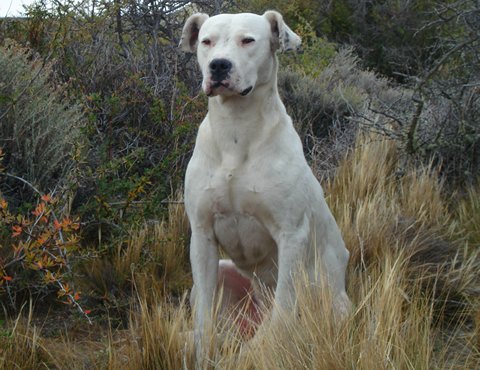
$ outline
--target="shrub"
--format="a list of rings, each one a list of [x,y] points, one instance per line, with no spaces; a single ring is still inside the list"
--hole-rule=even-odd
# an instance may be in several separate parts
[[[475,1],[437,1],[425,0],[413,2],[387,1],[319,1],[313,4],[307,0],[273,2],[268,0],[246,1],[256,10],[261,11],[269,7],[276,7],[294,27],[305,35],[321,35],[342,45],[350,45],[360,57],[360,63],[400,83],[393,88],[385,89],[375,83],[363,98],[368,107],[359,111],[355,110],[351,116],[365,128],[379,132],[397,140],[407,156],[425,164],[434,159],[435,164],[442,167],[442,174],[451,184],[462,185],[476,181],[480,167],[480,129],[479,125],[480,95],[478,91],[478,80],[480,61],[480,4]],[[303,63],[310,76],[314,76],[324,69],[324,61],[320,52],[317,68],[305,59]],[[338,92],[347,75],[340,79],[332,79]],[[368,76],[369,72],[352,73],[353,78]],[[362,90],[363,86],[353,83],[352,87]],[[391,96],[385,100],[386,90]],[[309,4],[302,9],[300,4]],[[343,101],[349,102],[348,95]]]
[[[82,100],[88,119],[83,130],[85,145],[75,176],[75,196],[71,207],[87,224],[83,231],[87,239],[103,243],[117,236],[123,237],[123,223],[141,225],[145,218],[161,217],[167,210],[161,203],[182,180],[186,162],[191,150],[197,126],[206,107],[206,98],[191,98],[198,88],[196,61],[177,50],[178,40],[189,7],[184,6],[191,2],[179,0],[165,6],[164,2],[153,3],[148,7],[139,3],[119,1],[86,1],[81,8],[71,3],[57,3],[48,9],[44,2],[31,9],[25,27],[41,26],[41,42],[35,45],[44,57],[55,56],[55,62],[52,67],[68,87],[68,94]]]
[[[280,70],[278,81],[280,93],[304,144],[304,149],[318,177],[333,175],[334,170],[349,148],[353,146],[359,124],[360,118],[368,115],[370,111],[380,109],[385,106],[391,106],[400,107],[399,103],[404,105],[410,102],[405,98],[406,92],[400,89],[395,89],[387,79],[379,77],[373,72],[362,70],[359,66],[358,59],[350,48],[343,48],[333,54],[324,67],[318,67],[313,75],[309,74],[309,69],[304,70],[302,63],[289,65]],[[306,54],[316,55],[309,48],[319,48],[318,42],[306,47]],[[360,122],[366,124],[366,119]]]
[[[7,306],[16,309],[22,305],[27,297],[32,297],[42,300],[49,296],[51,292],[56,292],[61,302],[70,305],[74,305],[85,315],[89,314],[79,305],[80,293],[74,290],[71,283],[73,278],[71,259],[74,253],[79,248],[79,238],[78,234],[79,224],[67,217],[57,218],[55,209],[59,201],[47,194],[42,196],[30,216],[10,213],[8,203],[0,197],[0,253],[0,295]]]
[[[51,64],[44,61],[32,51],[12,43],[0,47],[0,126],[0,145],[4,152],[3,166],[6,172],[18,176],[45,191],[52,190],[63,182],[73,165],[72,154],[79,145],[80,129],[83,123],[83,117],[79,106],[65,98],[65,85],[55,85],[54,76]],[[28,199],[17,180],[8,180],[3,177],[0,190],[17,201]]]
[[[69,284],[71,276],[67,278],[71,268],[69,257],[78,245],[77,225],[68,218],[68,196],[63,191],[71,180],[74,157],[81,144],[80,130],[83,123],[83,114],[78,106],[65,97],[65,86],[56,86],[52,66],[32,51],[11,42],[0,48],[0,103],[0,179],[0,293],[6,305],[17,309],[28,295],[43,299],[55,291],[68,303],[78,305],[78,295]],[[42,189],[51,189],[55,197],[44,193]]]
[[[480,111],[480,96],[477,92],[477,87],[468,82],[475,72],[471,70],[465,80],[456,82],[454,77],[448,81],[428,79],[420,81],[410,89],[398,85],[395,90],[391,89],[389,94],[383,96],[375,91],[366,97],[367,108],[359,114],[352,115],[353,120],[367,130],[378,132],[397,141],[405,156],[415,160],[424,165],[432,163],[440,169],[443,177],[449,185],[462,186],[473,183],[477,180],[480,167],[480,122],[477,118]]]
[[[77,279],[76,284],[92,302],[101,303],[100,307],[116,317],[128,318],[132,300],[136,301],[132,294],[133,293],[151,304],[155,304],[154,296],[176,298],[182,295],[187,288],[191,286],[190,266],[188,256],[188,248],[189,226],[179,194],[176,199],[169,201],[168,213],[162,222],[150,224],[144,224],[139,228],[130,228],[126,240],[117,242],[113,248],[106,248],[96,253],[94,258],[86,259],[78,267],[80,272],[81,279]],[[96,315],[101,311],[97,310]]]

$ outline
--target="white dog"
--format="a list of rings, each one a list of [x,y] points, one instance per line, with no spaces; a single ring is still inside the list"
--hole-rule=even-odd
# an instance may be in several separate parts
[[[185,24],[180,45],[185,52],[196,52],[203,77],[202,89],[209,98],[209,111],[199,129],[194,152],[187,169],[185,183],[185,203],[192,230],[190,255],[194,284],[192,299],[196,307],[195,334],[197,360],[202,360],[206,350],[203,334],[212,327],[212,313],[217,285],[223,284],[223,305],[237,302],[248,294],[255,300],[251,282],[273,292],[275,301],[271,321],[278,320],[279,310],[293,310],[296,298],[293,279],[294,273],[298,268],[305,269],[312,284],[320,285],[325,281],[331,291],[336,310],[347,311],[350,303],[345,291],[345,271],[349,256],[338,227],[325,201],[321,187],[308,165],[303,153],[302,145],[277,91],[277,61],[276,52],[299,48],[301,40],[284,22],[281,15],[274,11],[268,11],[262,16],[251,14],[226,14],[210,17],[205,14],[192,14]],[[220,246],[232,260],[218,260]]]

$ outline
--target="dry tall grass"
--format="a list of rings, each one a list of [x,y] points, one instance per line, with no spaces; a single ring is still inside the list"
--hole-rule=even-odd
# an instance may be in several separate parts
[[[312,294],[300,276],[297,283],[299,310],[295,318],[287,315],[281,327],[264,328],[260,335],[248,342],[242,342],[233,331],[227,331],[225,341],[212,352],[210,367],[222,369],[384,369],[476,368],[480,362],[480,269],[478,225],[472,223],[480,197],[480,191],[472,190],[466,200],[458,204],[453,203],[432,169],[412,170],[401,176],[397,172],[398,157],[393,143],[365,137],[359,139],[356,146],[339,167],[337,176],[325,186],[328,201],[342,229],[346,243],[352,253],[348,274],[348,291],[355,307],[344,321],[340,322],[331,311],[327,294]],[[3,343],[11,343],[0,354],[0,364],[13,363],[18,360],[18,368],[28,368],[36,358],[58,368],[158,369],[193,369],[190,310],[185,297],[172,301],[167,293],[188,286],[185,243],[189,236],[181,205],[173,204],[168,221],[135,232],[111,263],[111,267],[119,276],[128,277],[136,288],[127,329],[118,329],[98,324],[95,328],[104,334],[83,341],[83,357],[79,356],[78,341],[67,333],[61,342],[41,339],[31,324],[20,334],[16,328],[8,338],[2,337]]]
[[[48,356],[44,356],[45,352],[40,341],[40,330],[32,325],[32,310],[30,309],[26,316],[20,315],[15,321],[5,323],[9,329],[0,327],[0,369],[24,369],[33,368],[47,363]]]

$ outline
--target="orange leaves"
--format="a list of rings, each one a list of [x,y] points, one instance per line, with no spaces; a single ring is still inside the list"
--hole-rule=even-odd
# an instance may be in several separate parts
[[[72,291],[68,283],[64,283],[62,286],[62,288],[57,292],[57,296],[60,298],[66,296],[72,295],[73,293],[73,289]]]
[[[32,214],[37,217],[41,216],[45,213],[46,207],[46,203],[42,202],[38,204],[34,211],[32,211]]]
[[[54,222],[53,223],[55,230],[57,230],[57,231],[61,229],[62,228],[62,224],[55,218]]]
[[[60,223],[58,220],[54,220],[54,228],[57,230],[61,230],[69,232],[71,231],[75,231],[79,230],[79,223],[75,222],[68,218],[63,218],[63,219]]]
[[[36,242],[40,245],[45,245],[49,241],[52,236],[52,233],[48,230],[47,230],[44,232],[36,238]]]
[[[52,205],[57,201],[50,194],[46,194],[41,196],[41,202],[37,205],[35,209],[32,213],[34,216],[38,217],[41,222],[47,223],[48,221],[48,217],[51,213],[51,209],[48,205]]]
[[[49,195],[45,195],[41,197],[41,201],[31,213],[37,218],[33,221],[20,216],[16,217],[10,217],[10,223],[16,222],[11,227],[12,233],[12,237],[17,238],[23,235],[28,237],[28,244],[40,248],[62,247],[71,246],[78,243],[79,239],[76,235],[70,235],[78,231],[80,227],[79,223],[66,216],[60,220],[56,218],[54,214],[50,217],[53,211],[51,205],[55,203],[54,199]],[[0,209],[7,209],[8,205],[4,199],[0,199]],[[4,216],[3,221],[7,224],[6,219]],[[18,254],[19,248],[14,248]]]
[[[59,298],[67,296],[65,297],[68,297],[71,301],[72,299],[76,301],[80,299],[80,292],[74,292],[74,291],[70,286],[68,283],[64,283],[62,287],[63,288],[59,290],[57,294]]]
[[[52,203],[53,201],[52,197],[48,194],[46,194],[41,196],[41,200],[46,203]]]
[[[12,225],[13,234],[12,232],[12,237],[16,237],[20,236],[23,230],[23,228],[22,227],[18,225],[14,225],[13,227]]]
[[[56,287],[58,296],[67,298],[63,303],[75,305],[84,313],[78,302],[81,297],[79,292],[75,292],[66,281],[68,277],[68,257],[72,250],[78,246],[79,242],[78,232],[80,225],[77,221],[67,217],[56,217],[55,212],[56,199],[50,193],[41,196],[37,204],[30,214],[32,216],[11,213],[7,201],[0,196],[0,223],[11,230],[11,237],[15,238],[15,242],[11,243],[11,249],[10,260],[5,261],[0,258],[0,290],[4,289],[7,282],[11,284],[20,284],[37,287],[42,286]],[[11,271],[17,271],[27,270],[34,271],[39,275],[25,274],[19,274],[14,281]]]
[[[45,254],[40,258],[38,258],[33,261],[30,267],[33,270],[47,270],[53,267],[53,268],[57,267],[55,261],[49,256]]]
[[[6,282],[10,282],[14,279],[13,278],[12,276],[6,275],[4,271],[0,270],[0,289],[4,283]]]

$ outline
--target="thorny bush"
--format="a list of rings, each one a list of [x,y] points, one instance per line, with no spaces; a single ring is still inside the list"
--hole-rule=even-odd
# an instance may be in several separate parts
[[[70,282],[72,277],[70,258],[79,248],[79,238],[78,233],[80,225],[77,221],[67,217],[57,217],[54,211],[59,199],[47,194],[43,194],[29,215],[12,213],[6,200],[0,196],[0,231],[3,242],[7,241],[9,246],[0,245],[0,296],[7,296],[6,300],[12,307],[16,307],[16,295],[24,293],[40,298],[44,298],[54,292],[62,303],[76,306],[84,315],[88,315],[89,310],[83,310],[79,303],[80,297],[80,292],[75,290]]]

